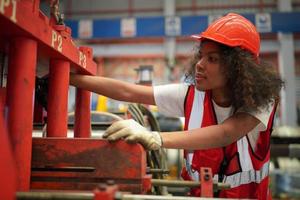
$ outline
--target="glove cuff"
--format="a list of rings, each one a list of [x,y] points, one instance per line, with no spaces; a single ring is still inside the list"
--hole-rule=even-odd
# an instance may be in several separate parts
[[[159,132],[155,131],[152,131],[152,134],[155,140],[160,147],[164,146],[163,145],[163,141],[161,136]]]

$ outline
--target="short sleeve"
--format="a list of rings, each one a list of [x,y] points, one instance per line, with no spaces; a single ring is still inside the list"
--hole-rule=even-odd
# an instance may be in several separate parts
[[[250,144],[253,147],[251,148],[256,150],[258,137],[261,132],[266,130],[268,125],[269,120],[274,107],[274,103],[270,103],[269,105],[263,108],[261,108],[257,111],[248,113],[250,114],[259,120],[260,122],[256,127],[247,134]]]
[[[188,85],[184,84],[170,84],[166,85],[154,86],[154,96],[155,102],[158,108],[159,112],[163,114],[168,116],[179,117],[183,117],[184,115],[184,104],[186,93],[187,93]]]
[[[268,124],[270,116],[274,106],[274,103],[270,103],[268,106],[258,109],[258,111],[254,112],[250,112],[251,115],[255,117],[260,121],[263,126],[264,130],[261,131],[263,131],[267,129]]]

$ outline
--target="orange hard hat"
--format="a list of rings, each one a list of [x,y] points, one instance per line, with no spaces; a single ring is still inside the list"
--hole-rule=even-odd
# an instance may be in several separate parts
[[[238,14],[230,13],[216,20],[210,24],[206,30],[198,35],[191,36],[200,40],[207,39],[212,40],[225,45],[232,47],[240,47],[249,51],[258,57],[260,48],[260,37],[255,27],[249,20]]]

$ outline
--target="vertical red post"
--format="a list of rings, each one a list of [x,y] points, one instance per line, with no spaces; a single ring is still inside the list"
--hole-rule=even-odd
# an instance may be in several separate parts
[[[3,118],[5,116],[6,100],[6,95],[7,91],[5,87],[1,87],[0,85],[0,116],[1,114]],[[4,123],[4,120],[3,121]],[[3,125],[4,127],[4,124]]]
[[[48,98],[47,113],[47,137],[67,137],[67,113],[68,93],[69,81],[70,63],[66,61],[62,60],[58,60],[52,59],[50,61],[49,84]]]
[[[91,92],[77,88],[76,91],[76,102],[75,113],[74,132],[74,137],[81,138],[89,138],[91,135],[91,131],[90,102]]]
[[[8,124],[8,131],[11,137],[12,145],[17,168],[17,191],[28,191],[30,187],[31,154],[32,144],[33,109],[33,94],[35,82],[35,77],[37,54],[37,42],[31,39],[23,37],[12,39],[9,49],[10,49],[9,55],[7,88]]]
[[[1,190],[0,195],[0,199],[11,200],[15,200],[16,184],[16,174],[15,163],[13,157],[10,141],[7,133],[6,126],[4,118],[5,109],[6,105],[5,101],[6,93],[6,88],[1,88],[0,86],[0,153],[1,157],[0,162],[0,186]]]

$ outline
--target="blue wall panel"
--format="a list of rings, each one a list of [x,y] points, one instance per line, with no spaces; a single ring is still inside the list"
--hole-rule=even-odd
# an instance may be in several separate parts
[[[146,18],[137,18],[136,21],[137,30],[136,28],[137,33],[137,37],[160,37],[165,35],[164,30],[165,21],[164,23],[164,17],[148,17]]]
[[[93,23],[93,38],[119,38],[120,36],[120,19],[104,19],[102,20],[94,20]]]
[[[165,31],[165,19],[162,15],[157,17],[140,17],[136,18],[136,37],[162,37],[166,36]],[[300,12],[292,12],[290,13],[278,12],[276,13],[271,13],[271,31],[275,33],[278,32],[300,32]],[[116,19],[99,19],[93,21],[93,34],[92,38],[121,38],[121,17]],[[208,15],[203,15],[201,16],[181,16],[181,35],[186,36],[199,33],[205,30],[208,25]],[[67,20],[66,24],[72,28],[72,34],[73,38],[78,38],[78,21],[74,20]],[[241,14],[245,17],[255,24],[255,14]]]
[[[246,18],[254,24],[255,24],[255,15],[253,14],[240,14]]]
[[[279,32],[279,31],[288,33],[289,32],[300,32],[300,13],[296,13],[295,12],[291,13],[273,13],[271,14],[272,18],[272,32]]]
[[[72,37],[74,38],[78,38],[78,25],[79,21],[77,20],[68,20],[64,23],[66,23],[66,25],[72,29]]]
[[[185,17],[181,17],[181,34],[185,36],[195,34],[197,34],[205,30],[208,24],[208,17],[206,16],[183,16]]]

